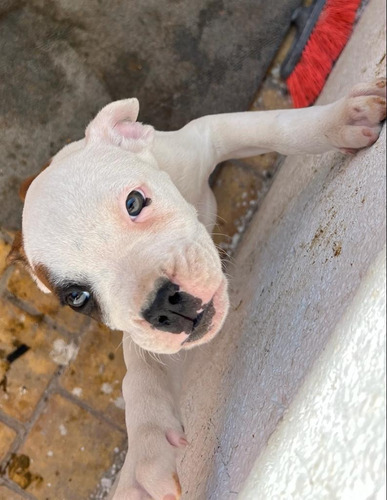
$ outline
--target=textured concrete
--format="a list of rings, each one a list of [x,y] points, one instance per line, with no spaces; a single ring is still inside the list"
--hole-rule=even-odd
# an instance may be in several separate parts
[[[190,445],[180,465],[186,500],[225,500],[237,498],[256,459],[263,451],[272,434],[351,303],[368,269],[385,245],[385,153],[386,133],[384,128],[379,141],[371,148],[350,158],[334,152],[315,157],[308,156],[288,158],[283,165],[261,207],[254,218],[229,271],[231,278],[231,312],[223,332],[209,345],[192,353],[192,364],[187,374],[183,403]],[[385,7],[382,0],[372,0],[366,8],[353,36],[335,67],[320,100],[325,103],[339,97],[355,83],[385,74]],[[348,460],[363,460],[348,450]],[[317,492],[305,498],[326,499]],[[251,498],[272,499],[257,494]]]
[[[386,498],[386,462],[385,443],[386,398],[383,389],[385,384],[386,318],[386,264],[384,248],[365,276],[354,299],[337,326],[319,359],[270,440],[267,448],[252,469],[247,482],[239,496],[239,500],[276,499],[371,499],[381,500]]]
[[[237,2],[230,0],[150,0],[143,2],[132,0],[5,0],[0,3],[0,126],[3,132],[0,141],[0,227],[17,228],[20,224],[21,203],[16,199],[20,180],[38,171],[56,151],[68,141],[80,138],[93,115],[108,101],[135,96],[141,101],[140,120],[150,123],[157,128],[167,130],[180,127],[191,119],[204,114],[247,109],[288,28],[291,13],[301,0],[241,0]]]

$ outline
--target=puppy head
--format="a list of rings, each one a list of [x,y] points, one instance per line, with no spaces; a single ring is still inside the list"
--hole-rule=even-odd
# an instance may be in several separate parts
[[[123,330],[144,349],[160,353],[173,353],[208,341],[219,331],[228,309],[227,285],[218,254],[205,228],[198,220],[196,210],[184,199],[167,174],[160,170],[152,154],[153,128],[136,122],[139,101],[132,99],[115,102],[103,108],[86,129],[85,138],[63,148],[52,160],[50,165],[33,180],[26,193],[23,215],[23,236],[15,240],[9,260],[20,260],[27,265],[38,286],[44,291],[57,294],[61,302],[80,312],[94,317],[113,329]]]

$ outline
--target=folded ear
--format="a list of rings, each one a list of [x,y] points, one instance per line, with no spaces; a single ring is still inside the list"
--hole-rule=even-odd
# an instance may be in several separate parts
[[[139,110],[139,103],[137,99],[133,98],[116,101],[105,106],[90,123],[86,129],[85,135],[86,139],[86,144],[93,143],[103,142],[112,144],[134,152],[138,152],[147,147],[152,143],[154,132],[153,127],[136,122]]]

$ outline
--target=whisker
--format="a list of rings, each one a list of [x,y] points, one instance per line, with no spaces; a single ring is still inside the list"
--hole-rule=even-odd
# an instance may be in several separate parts
[[[235,258],[231,255],[233,254],[229,253],[223,248],[219,245],[216,244],[215,246],[220,254],[223,260],[227,262],[235,264]]]
[[[125,340],[129,340],[131,339],[130,335],[125,336],[124,333],[122,339],[120,342],[116,347],[115,350],[116,351],[122,346],[123,348],[123,344]],[[132,343],[129,344],[130,351],[132,347]]]
[[[216,232],[212,232],[211,235],[212,236],[223,236],[231,240],[232,238],[233,237],[229,234]]]
[[[211,215],[209,216],[215,217],[215,226],[218,222],[222,222],[226,224],[227,224],[228,221],[221,216],[216,212],[211,212],[207,210],[206,209],[206,214]],[[198,209],[200,206],[200,204],[198,204]],[[200,213],[200,210],[197,211]]]
[[[147,359],[146,360],[145,350],[142,349],[138,344],[134,343],[135,349],[137,355],[145,364],[149,365]]]
[[[164,366],[166,365],[166,363],[162,361],[159,354],[154,352],[148,351],[149,354],[152,359],[158,363]]]

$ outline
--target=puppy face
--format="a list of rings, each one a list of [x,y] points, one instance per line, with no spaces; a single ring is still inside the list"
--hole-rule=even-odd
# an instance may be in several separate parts
[[[85,139],[65,147],[53,159],[50,165],[31,184],[26,195],[23,216],[23,248],[31,273],[42,290],[56,293],[63,304],[67,304],[77,311],[95,317],[111,328],[126,331],[138,345],[153,352],[173,353],[208,341],[217,333],[222,324],[228,309],[227,282],[221,270],[220,259],[209,235],[198,219],[195,208],[187,203],[166,173],[160,170],[150,148],[153,136],[153,128],[135,122],[139,106],[135,99],[113,103],[102,110],[87,128]]]

